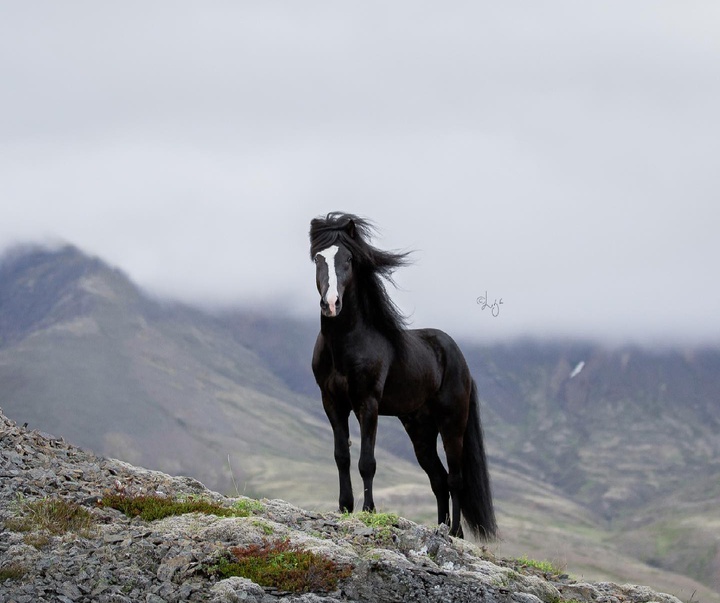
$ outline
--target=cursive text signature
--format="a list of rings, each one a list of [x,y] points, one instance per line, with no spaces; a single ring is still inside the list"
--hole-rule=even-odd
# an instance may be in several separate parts
[[[486,291],[484,296],[477,297],[476,303],[481,306],[481,310],[486,310],[484,309],[489,308],[493,317],[498,317],[500,310],[500,305],[503,305],[503,300],[501,297],[498,301],[497,297],[491,304]]]

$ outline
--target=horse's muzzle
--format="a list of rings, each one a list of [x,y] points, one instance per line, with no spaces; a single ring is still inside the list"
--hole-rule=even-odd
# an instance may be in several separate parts
[[[340,296],[334,296],[328,300],[321,298],[320,304],[321,308],[321,312],[324,316],[329,317],[336,317],[340,312],[342,306],[342,302]]]

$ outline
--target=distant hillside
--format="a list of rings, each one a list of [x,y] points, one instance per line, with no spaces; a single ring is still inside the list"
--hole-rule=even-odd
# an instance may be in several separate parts
[[[527,467],[610,522],[617,521],[633,511],[681,490],[694,492],[692,485],[720,477],[720,358],[719,350],[669,351],[652,352],[636,348],[609,350],[586,344],[527,344],[468,350],[468,357],[490,409],[489,428],[503,432],[501,456],[510,464]]]
[[[331,436],[308,365],[318,323],[276,318],[241,310],[216,314],[147,297],[120,272],[68,246],[54,251],[32,247],[14,252],[0,262],[0,406],[11,419],[60,436],[100,453],[171,473],[191,475],[220,492],[284,498],[296,504],[327,510],[334,508],[337,495]],[[488,346],[460,341],[478,384],[502,535],[499,552],[548,558],[590,578],[642,581],[689,599],[694,589],[705,596],[694,599],[720,602],[720,526],[716,509],[720,507],[720,358],[719,350],[652,351],[634,348],[608,350],[589,342],[519,342]],[[382,418],[378,440],[378,504],[384,509],[432,523],[434,506],[427,480],[414,460],[407,436],[396,419]]]
[[[601,538],[629,557],[637,557],[653,567],[684,573],[720,592],[720,424],[720,354],[718,350],[652,351],[635,348],[609,350],[588,344],[523,344],[468,349],[468,358],[487,404],[486,424],[490,440],[492,458],[500,464],[554,485],[562,494],[589,511],[607,534]]]

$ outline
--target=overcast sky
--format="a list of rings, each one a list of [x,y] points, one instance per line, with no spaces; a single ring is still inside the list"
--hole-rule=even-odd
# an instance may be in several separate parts
[[[306,237],[310,218],[336,209],[371,217],[379,227],[378,247],[415,250],[415,264],[398,272],[395,298],[416,326],[439,326],[458,336],[491,339],[530,335],[576,335],[639,341],[720,342],[720,242],[720,5],[716,2],[356,2],[0,2],[0,251],[23,241],[68,242],[121,268],[140,285],[155,294],[203,304],[255,303],[272,313],[318,316],[318,300]],[[476,303],[486,293],[491,306]]]

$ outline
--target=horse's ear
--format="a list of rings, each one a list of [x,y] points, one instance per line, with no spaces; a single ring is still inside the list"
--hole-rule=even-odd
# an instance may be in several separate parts
[[[353,240],[356,236],[356,226],[354,220],[350,219],[345,227],[345,231]]]

